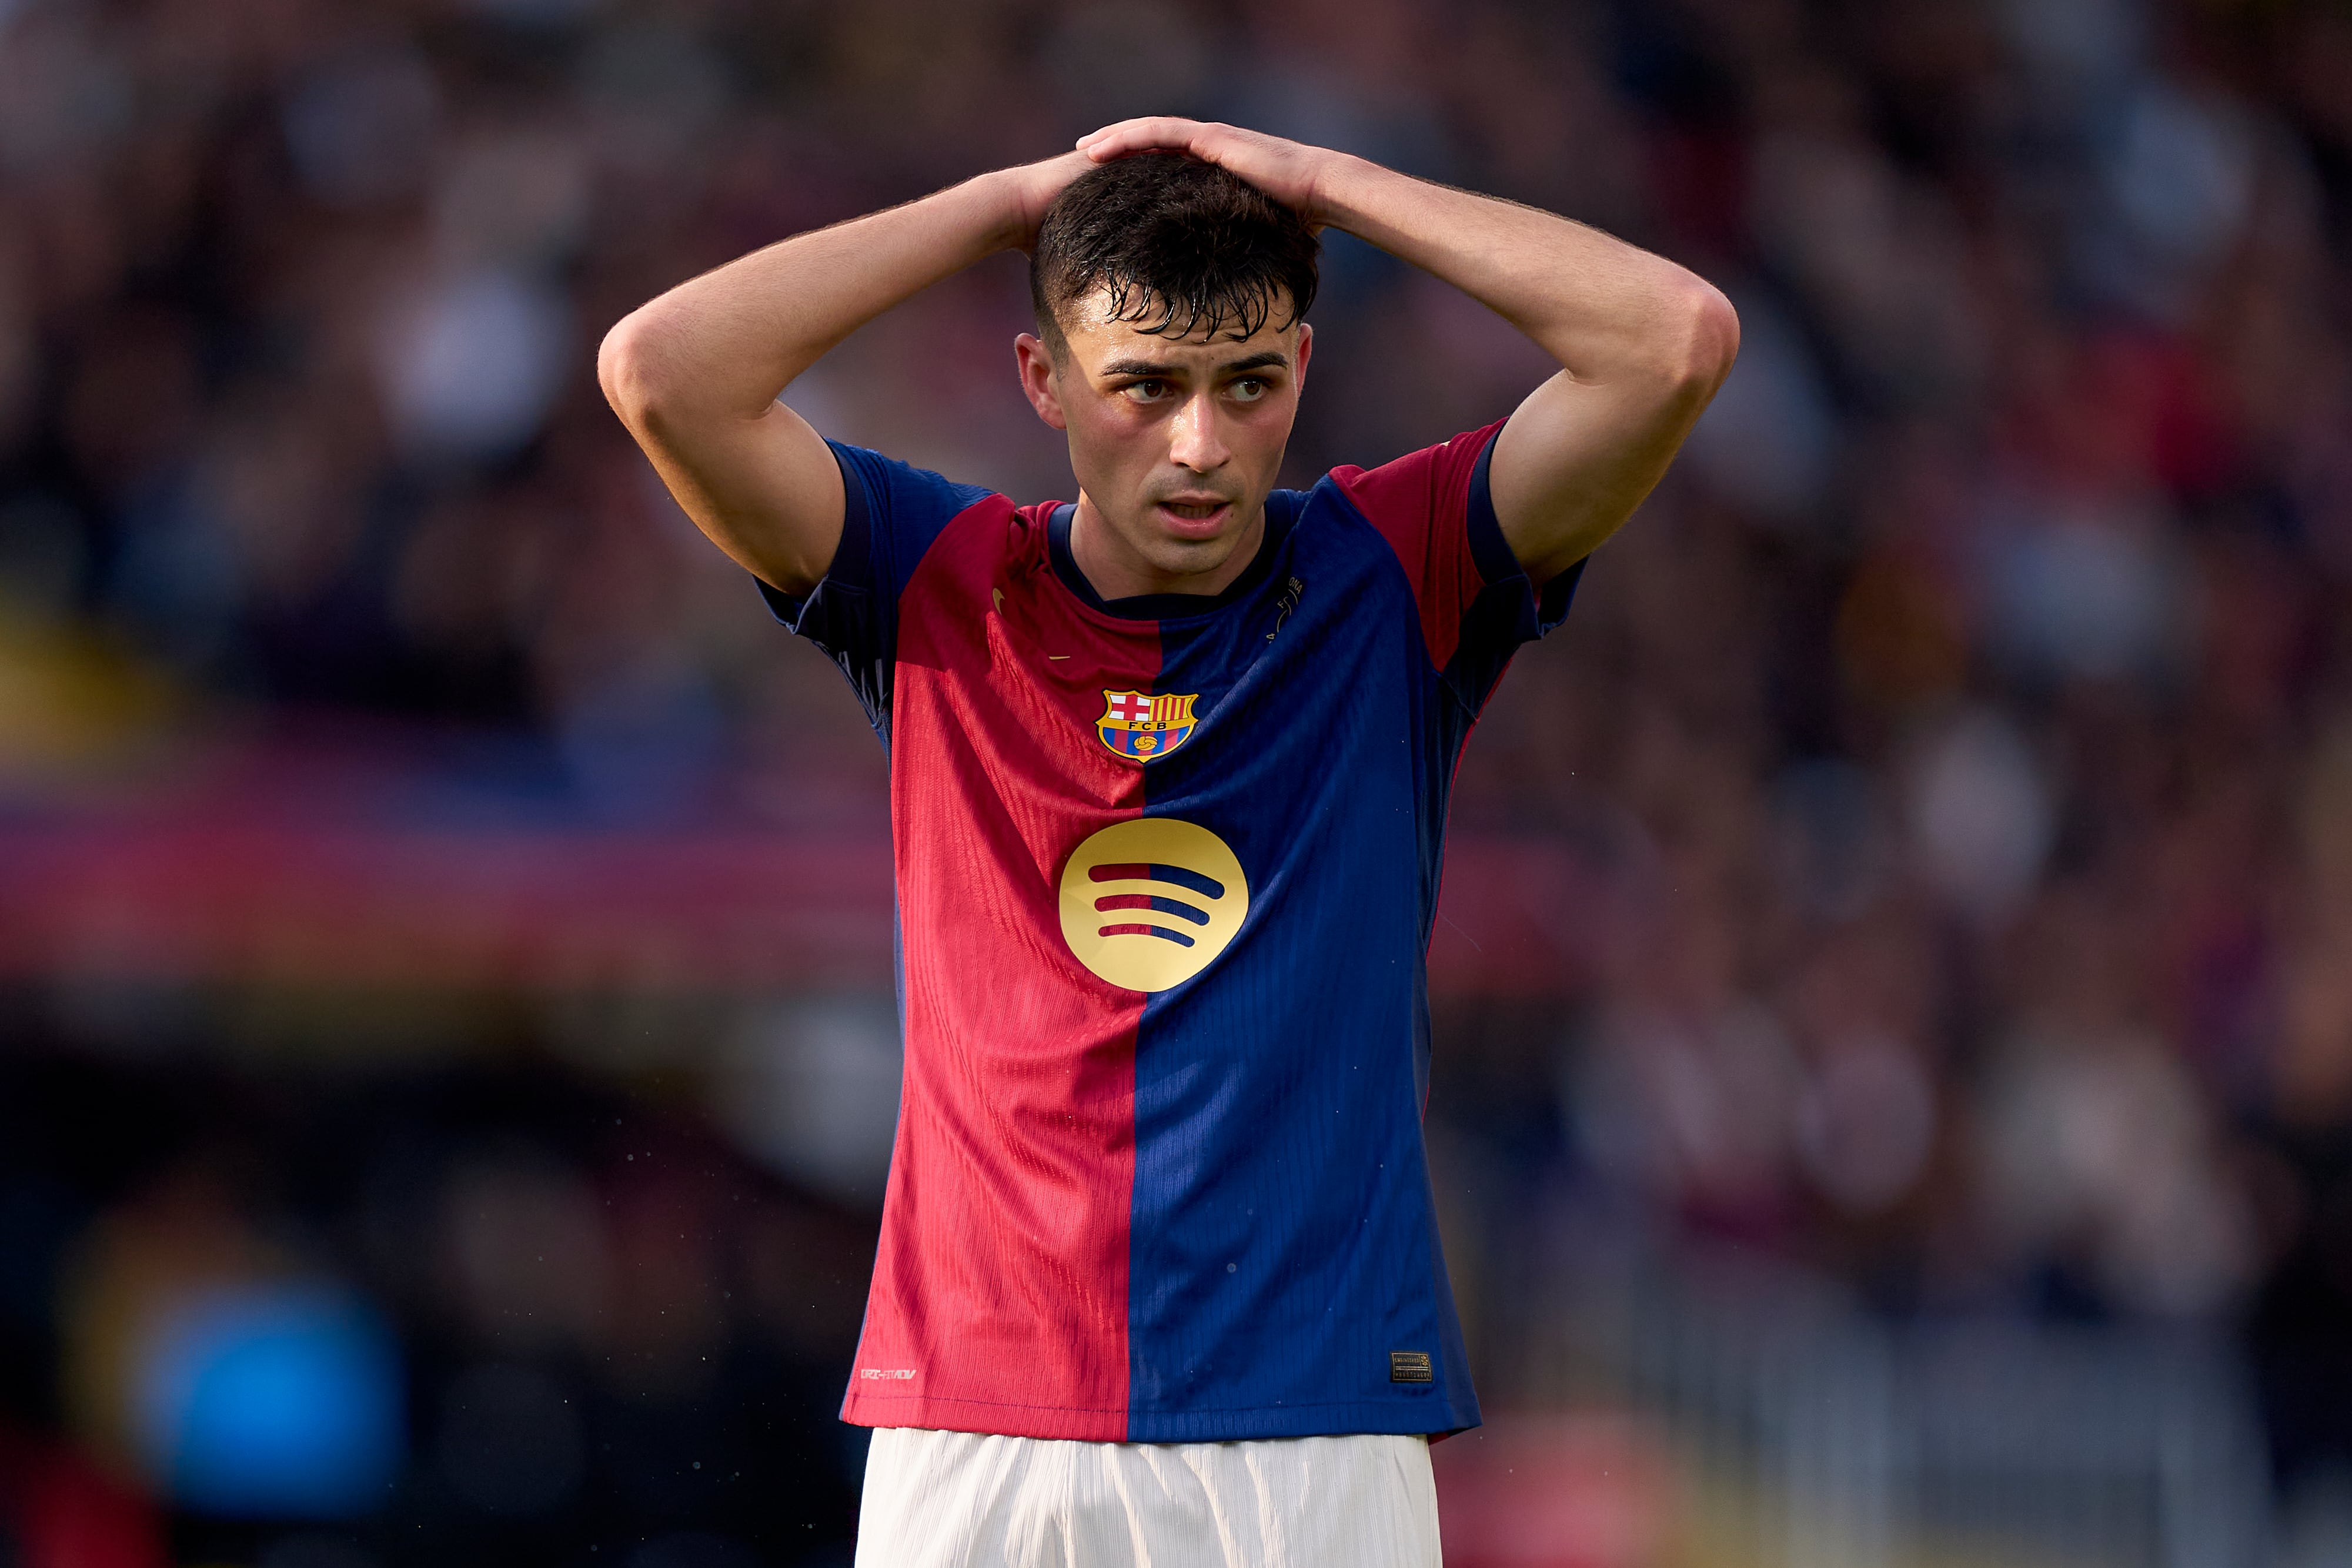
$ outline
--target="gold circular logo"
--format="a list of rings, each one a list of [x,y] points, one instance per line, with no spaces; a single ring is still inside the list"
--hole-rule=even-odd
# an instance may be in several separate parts
[[[1247,912],[1249,894],[1242,866],[1223,840],[1205,828],[1175,819],[1145,817],[1118,822],[1087,838],[1070,856],[1060,881],[1059,907],[1063,934],[1073,952],[1089,970],[1117,987],[1147,993],[1168,989],[1202,972],[1230,943]]]

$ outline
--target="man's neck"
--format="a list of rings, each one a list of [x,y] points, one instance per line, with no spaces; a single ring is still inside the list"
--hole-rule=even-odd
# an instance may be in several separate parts
[[[1194,573],[1162,572],[1125,545],[1100,516],[1091,499],[1082,489],[1071,521],[1070,550],[1077,569],[1099,599],[1108,601],[1152,595],[1192,595],[1213,598],[1246,572],[1265,540],[1265,517],[1263,504],[1242,531],[1230,553],[1214,569]]]

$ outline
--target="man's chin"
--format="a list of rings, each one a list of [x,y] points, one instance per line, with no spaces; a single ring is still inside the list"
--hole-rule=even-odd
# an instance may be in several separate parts
[[[1156,525],[1151,530],[1151,556],[1154,566],[1163,570],[1193,573],[1213,571],[1225,563],[1240,545],[1246,528],[1230,516],[1230,508],[1220,528],[1213,532],[1178,531]]]

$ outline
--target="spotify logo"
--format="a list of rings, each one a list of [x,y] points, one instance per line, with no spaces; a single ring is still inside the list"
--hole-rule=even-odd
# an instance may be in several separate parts
[[[1073,852],[1061,875],[1059,903],[1063,934],[1073,952],[1093,973],[1116,986],[1145,993],[1168,989],[1200,973],[1228,946],[1248,911],[1248,886],[1238,859],[1216,834],[1195,824],[1173,819],[1147,817],[1118,822],[1090,836]]]

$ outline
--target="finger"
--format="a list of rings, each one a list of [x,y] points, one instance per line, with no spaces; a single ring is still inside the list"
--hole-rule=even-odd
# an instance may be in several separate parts
[[[1171,138],[1120,137],[1095,143],[1085,150],[1085,155],[1097,164],[1134,155],[1150,153],[1183,153],[1208,161],[1210,155],[1183,140]]]
[[[1190,151],[1201,128],[1200,122],[1171,117],[1151,117],[1119,122],[1102,129],[1079,142],[1079,149],[1098,162],[1138,152],[1160,149]]]
[[[1114,136],[1143,135],[1154,138],[1182,133],[1197,127],[1198,122],[1178,117],[1150,116],[1131,118],[1102,127],[1080,139],[1078,143],[1081,147]]]
[[[1080,150],[1091,159],[1101,162],[1156,145],[1156,141],[1131,123],[1109,128],[1081,146]]]

